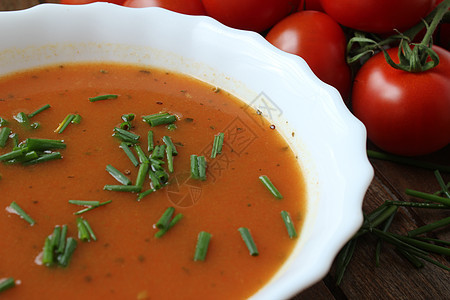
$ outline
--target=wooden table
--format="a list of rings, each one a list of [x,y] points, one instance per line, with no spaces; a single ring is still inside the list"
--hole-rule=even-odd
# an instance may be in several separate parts
[[[450,299],[450,273],[427,262],[424,268],[417,270],[395,252],[391,245],[385,245],[382,250],[380,266],[375,266],[375,239],[369,236],[363,238],[358,244],[353,258],[340,286],[336,286],[335,282],[334,265],[328,275],[321,281],[293,298],[293,300],[316,299]],[[426,192],[434,192],[440,189],[432,171],[379,160],[371,160],[375,171],[375,177],[368,190],[364,201],[363,210],[366,214],[386,200],[412,200],[404,192],[405,188],[410,188]],[[440,210],[408,209],[402,208],[397,215],[391,230],[400,234],[417,227],[448,216],[448,210]],[[45,2],[59,2],[56,1],[17,0],[0,0],[0,10],[11,10],[24,9]],[[450,145],[444,149],[421,159],[428,161],[446,165],[450,165]],[[450,232],[441,230],[434,233],[434,237],[450,241]],[[435,259],[449,266],[449,261],[436,255]],[[450,173],[441,173],[445,182],[450,181]],[[370,143],[368,148],[375,149]]]

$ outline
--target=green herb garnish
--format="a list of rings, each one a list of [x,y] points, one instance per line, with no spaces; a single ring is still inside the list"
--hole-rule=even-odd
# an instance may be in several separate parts
[[[283,197],[276,187],[273,184],[268,177],[269,176],[263,175],[259,177],[260,180],[264,185],[271,193],[274,197],[278,199],[282,199]]]
[[[201,231],[198,235],[197,243],[196,245],[194,257],[194,261],[204,261],[206,258],[206,256],[208,249],[210,241],[212,235],[210,233],[203,231]]]

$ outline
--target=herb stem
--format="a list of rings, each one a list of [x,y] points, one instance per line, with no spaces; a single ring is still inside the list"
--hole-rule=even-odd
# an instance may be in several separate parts
[[[422,168],[434,170],[438,170],[446,172],[450,172],[450,166],[431,163],[407,157],[399,156],[391,154],[385,153],[380,152],[372,150],[367,150],[368,158],[380,159],[393,162]]]
[[[432,231],[439,228],[444,227],[450,224],[450,217],[448,217],[438,221],[425,225],[410,231],[406,234],[410,237],[413,237],[418,235]]]
[[[427,193],[414,190],[410,189],[406,189],[405,192],[408,195],[426,200],[443,204],[447,206],[450,206],[450,198],[441,197],[437,195]]]

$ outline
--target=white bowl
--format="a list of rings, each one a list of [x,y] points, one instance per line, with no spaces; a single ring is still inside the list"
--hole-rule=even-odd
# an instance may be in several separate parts
[[[43,65],[76,61],[107,61],[144,64],[185,73],[217,86],[230,92],[254,108],[260,104],[261,99],[268,101],[274,110],[263,111],[290,144],[297,155],[306,178],[308,195],[307,214],[301,234],[292,254],[273,279],[254,295],[253,299],[282,299],[291,297],[315,283],[325,276],[338,252],[357,230],[362,222],[362,201],[373,176],[373,172],[366,155],[366,132],[364,126],[348,111],[336,89],[320,81],[301,58],[278,50],[256,33],[229,28],[208,17],[183,15],[156,8],[134,9],[103,3],[96,3],[88,5],[70,6],[51,4],[39,5],[27,10],[12,12],[0,12],[0,27],[7,30],[0,30],[0,75],[19,70]]]

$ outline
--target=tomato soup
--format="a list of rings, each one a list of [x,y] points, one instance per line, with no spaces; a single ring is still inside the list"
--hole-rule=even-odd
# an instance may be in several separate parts
[[[0,163],[0,203],[3,208],[0,214],[0,279],[14,278],[15,285],[0,293],[8,299],[240,299],[250,296],[268,282],[289,256],[298,238],[289,236],[280,211],[287,212],[299,235],[305,212],[305,187],[303,175],[293,152],[275,128],[261,117],[259,113],[225,91],[183,75],[140,66],[86,63],[53,66],[16,73],[0,79],[0,115],[5,121],[0,130],[10,129],[5,145],[0,151],[1,156],[24,146],[25,139],[40,139],[55,140],[64,144],[64,148],[47,151],[42,154],[60,153],[61,158],[30,164],[5,160]],[[158,189],[152,184],[147,170],[139,175],[143,161],[135,165],[126,153],[114,127],[138,136],[137,144],[147,158],[151,157],[147,141],[152,139],[154,146],[166,144],[162,137],[169,136],[177,153],[172,152],[173,172],[169,171],[168,150],[159,161],[168,176]],[[63,226],[76,245],[66,266],[45,262],[44,244],[54,236],[54,228]],[[138,175],[143,181],[141,190],[111,191],[104,187],[122,185],[105,168],[110,165],[137,187]],[[194,179],[191,172],[191,155],[204,156],[206,163],[206,180]],[[141,117],[164,112],[177,118],[173,123],[152,126]],[[194,260],[199,232],[206,232],[211,235],[203,260]],[[155,225],[168,208],[173,209],[172,221],[179,213],[182,217],[170,228],[167,223],[159,229]],[[238,228],[247,228],[257,248],[258,254],[252,255]],[[80,237],[78,219],[86,220],[95,235],[87,239]],[[259,178],[265,174],[281,194],[283,199],[276,198]],[[211,158],[214,137],[223,133],[223,145],[215,158]],[[14,201],[35,223],[26,222],[11,205]],[[62,130],[59,126],[68,115],[78,116]],[[98,201],[96,205],[81,206],[75,201]],[[136,146],[127,146],[135,158],[139,158]],[[154,191],[138,199],[139,195],[153,187]],[[20,115],[28,117],[28,123],[20,123]],[[47,108],[33,115],[34,111],[48,104]],[[166,230],[164,235],[154,236],[160,230]],[[82,213],[76,213],[85,208],[91,208]]]

